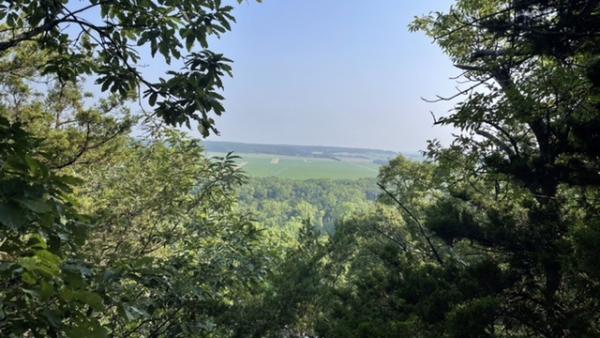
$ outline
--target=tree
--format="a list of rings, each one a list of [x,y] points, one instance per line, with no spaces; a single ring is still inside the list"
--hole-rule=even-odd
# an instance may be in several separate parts
[[[39,144],[48,155],[47,164],[54,171],[72,168],[81,164],[92,165],[109,156],[111,152],[129,132],[131,126],[140,119],[133,115],[128,107],[128,101],[116,95],[110,95],[103,99],[93,100],[93,94],[84,91],[82,81],[61,83],[39,73],[47,59],[47,53],[39,49],[35,43],[22,43],[9,54],[0,59],[0,68],[3,72],[0,81],[0,114],[13,122],[17,122],[34,137],[44,141]]]
[[[256,213],[257,221],[269,228],[280,228],[289,225],[293,228],[301,227],[303,221],[309,220],[312,225],[321,228],[321,232],[335,232],[334,225],[336,221],[364,209],[368,209],[378,193],[375,179],[339,180],[324,179],[292,180],[281,179],[272,177],[266,178],[259,178],[253,177],[240,190],[240,204],[248,210]],[[292,237],[296,237],[295,232]]]
[[[36,1],[8,1],[0,4],[0,24],[2,31],[0,38],[0,53],[6,55],[22,44],[31,41],[35,42],[37,47],[47,53],[42,69],[42,74],[55,76],[61,83],[72,81],[83,75],[94,75],[101,89],[125,97],[131,92],[142,91],[149,104],[155,107],[153,115],[161,118],[169,125],[190,125],[190,121],[196,121],[200,130],[204,136],[216,131],[211,113],[218,115],[223,114],[222,97],[217,90],[223,87],[222,76],[231,74],[230,60],[221,55],[207,50],[210,36],[219,36],[231,29],[233,7],[224,5],[218,0],[170,1],[152,1],[148,0],[132,1],[94,0],[75,3],[59,1],[40,0]],[[142,48],[149,48],[153,58],[158,52],[167,64],[180,59],[184,64],[183,69],[167,71],[167,78],[152,80],[139,70]],[[200,45],[201,49],[195,49],[195,44]]]
[[[430,163],[410,163],[399,157],[381,170],[379,184],[383,191],[379,202],[398,207],[406,225],[402,227],[372,227],[373,219],[357,218],[338,224],[331,249],[323,260],[332,264],[318,270],[322,280],[332,276],[336,283],[323,285],[325,302],[319,304],[314,329],[320,335],[332,337],[400,336],[437,337],[593,337],[600,335],[600,297],[599,270],[593,259],[598,256],[600,159],[596,145],[600,127],[598,61],[600,1],[507,1],[461,0],[447,13],[437,13],[416,19],[411,28],[427,32],[450,56],[470,84],[455,95],[441,100],[452,100],[464,97],[448,115],[437,119],[436,123],[452,126],[460,132],[449,147],[444,147],[434,140],[429,146]]]
[[[103,310],[102,296],[89,282],[90,269],[77,253],[85,243],[90,228],[89,219],[81,213],[79,201],[73,197],[73,188],[83,182],[66,169],[81,161],[102,158],[128,128],[131,121],[127,118],[120,120],[107,115],[121,105],[108,100],[93,108],[84,108],[81,95],[74,84],[62,86],[50,86],[51,90],[45,94],[36,93],[29,84],[37,75],[36,66],[44,60],[43,53],[26,44],[16,47],[11,58],[3,58],[0,63],[3,72],[0,81],[0,118],[3,132],[1,136],[2,144],[0,183],[0,215],[0,252],[2,268],[0,302],[2,313],[0,328],[2,335],[24,335],[47,336],[64,334],[73,336],[83,334],[102,336],[107,332],[97,316],[90,316],[90,312]],[[34,57],[27,60],[24,56]]]
[[[205,158],[199,142],[186,138],[181,132],[167,131],[160,139],[129,143],[99,167],[89,168],[82,173],[86,183],[78,198],[87,206],[86,212],[92,220],[92,235],[80,253],[93,269],[94,286],[100,290],[106,309],[100,313],[102,318],[111,319],[109,328],[113,337],[194,336],[229,336],[236,324],[229,321],[230,312],[236,312],[250,296],[250,290],[257,290],[265,268],[260,233],[247,214],[237,210],[234,189],[245,180],[232,157],[212,160]]]
[[[100,334],[104,331],[96,317],[89,318],[87,311],[98,310],[101,306],[100,296],[89,289],[81,273],[81,261],[71,254],[85,241],[88,228],[83,217],[77,212],[76,206],[70,198],[72,184],[79,181],[73,177],[52,172],[45,163],[46,156],[40,149],[40,141],[31,137],[19,124],[10,123],[6,118],[0,117],[1,142],[0,201],[0,255],[2,292],[0,290],[0,332],[6,336],[17,335],[53,336],[67,328],[75,330],[84,322],[88,333]],[[67,315],[72,325],[65,325],[60,321]]]
[[[101,147],[89,149],[80,157],[93,162],[77,160],[58,170],[48,167],[56,161],[53,155],[61,150],[66,153],[88,133],[89,121],[83,119],[83,130],[72,127],[54,128],[53,111],[36,110],[40,105],[35,100],[55,103],[56,96],[50,93],[49,97],[28,98],[22,108],[23,116],[35,116],[35,128],[26,131],[19,125],[1,116],[2,129],[0,185],[0,239],[1,276],[0,307],[0,335],[16,335],[87,337],[134,337],[183,335],[190,336],[229,336],[236,324],[230,317],[252,297],[248,290],[257,290],[265,273],[264,244],[257,228],[248,215],[236,207],[235,190],[245,179],[232,156],[211,160],[206,158],[198,141],[189,140],[180,132],[165,130],[159,137],[137,142],[122,135],[107,140],[108,150]],[[55,136],[42,139],[31,137],[32,133]],[[65,135],[74,136],[71,143],[62,143]]]
[[[551,337],[599,335],[599,296],[595,269],[590,269],[581,259],[595,254],[588,243],[598,238],[597,208],[588,202],[597,196],[600,179],[600,159],[597,146],[600,118],[598,99],[598,55],[600,2],[596,1],[460,1],[447,13],[440,13],[417,19],[411,28],[423,30],[437,42],[472,84],[449,99],[467,96],[450,115],[439,118],[436,123],[450,125],[464,132],[446,150],[433,142],[429,153],[456,179],[448,182],[448,196],[437,203],[427,219],[428,225],[450,245],[469,240],[485,259],[491,259],[509,281],[495,297],[499,303],[493,312],[487,334],[517,334]],[[582,233],[592,237],[582,243]]]
[[[0,68],[0,271],[0,336],[71,337],[210,335],[228,336],[234,325],[225,315],[249,297],[248,288],[259,280],[264,273],[258,231],[246,214],[235,209],[234,188],[244,180],[231,156],[211,161],[205,158],[199,144],[163,127],[154,128],[155,137],[140,143],[128,137],[129,128],[137,120],[129,112],[127,100],[135,98],[134,86],[152,85],[149,101],[161,100],[155,113],[169,124],[182,124],[161,115],[160,108],[184,88],[195,103],[184,103],[180,94],[177,103],[197,106],[207,100],[211,103],[189,112],[199,119],[211,120],[200,112],[218,111],[220,97],[213,92],[229,69],[222,57],[205,51],[187,57],[188,73],[170,73],[172,79],[150,85],[132,66],[138,60],[128,40],[162,28],[175,29],[178,15],[198,19],[200,7],[216,11],[194,25],[153,38],[167,59],[176,55],[181,45],[177,40],[166,41],[169,34],[183,34],[183,29],[211,29],[210,20],[217,20],[228,27],[230,7],[211,2],[177,4],[94,2],[79,9],[70,9],[66,3],[43,2],[10,2],[0,9],[5,29],[2,33]],[[96,74],[109,95],[98,100],[81,90],[81,75]],[[89,11],[96,14],[95,7],[101,8],[102,24],[91,24]],[[65,26],[82,28],[75,36]],[[205,32],[193,37],[202,39],[213,33]],[[213,27],[218,33],[225,29]],[[213,130],[212,124],[203,131]]]

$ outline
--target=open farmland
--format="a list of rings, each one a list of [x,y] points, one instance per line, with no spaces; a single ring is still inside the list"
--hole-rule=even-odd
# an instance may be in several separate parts
[[[372,178],[377,176],[379,167],[400,154],[400,153],[386,150],[323,146],[285,145],[259,144],[213,141],[203,141],[204,147],[209,156],[223,156],[228,152],[232,152],[241,157],[239,164],[250,177],[274,177],[294,179],[318,179],[323,178],[344,179]],[[414,152],[410,153],[401,153],[406,157],[417,161],[423,159],[419,153]]]
[[[296,179],[313,179],[320,178],[343,179],[351,179],[375,177],[377,176],[379,165],[369,161],[337,160],[325,158],[290,156],[267,154],[248,154],[238,153],[237,155],[241,156],[240,165],[250,177],[274,177]],[[223,156],[224,153],[208,152],[209,156]]]

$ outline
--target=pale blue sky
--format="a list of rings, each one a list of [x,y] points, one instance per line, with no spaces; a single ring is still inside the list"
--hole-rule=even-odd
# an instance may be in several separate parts
[[[238,23],[220,39],[211,42],[211,50],[223,53],[234,61],[234,78],[225,80],[226,113],[216,120],[221,136],[210,136],[211,140],[285,144],[346,146],[403,151],[423,150],[427,139],[437,138],[444,142],[450,140],[450,130],[434,126],[430,111],[440,116],[452,107],[448,102],[433,104],[422,101],[420,97],[433,98],[436,94],[450,95],[456,92],[455,81],[448,79],[460,73],[452,65],[447,57],[422,33],[409,33],[408,26],[415,16],[434,11],[445,11],[454,2],[449,0],[267,0],[260,4],[249,0],[233,11]],[[146,50],[142,58],[148,61],[142,72],[151,77],[162,76],[166,69],[162,58],[152,60]],[[168,68],[177,68],[177,62]]]
[[[453,93],[455,83],[448,78],[457,74],[447,57],[422,33],[409,33],[407,27],[414,16],[437,10],[446,10],[452,2],[448,0],[426,0],[420,1],[398,0],[267,0],[261,4],[249,2],[237,7],[235,11],[237,22],[231,32],[212,44],[211,49],[224,53],[234,60],[234,78],[227,80],[225,92],[227,112],[216,122],[222,136],[209,139],[227,141],[367,147],[406,151],[424,149],[426,140],[432,138],[449,139],[449,130],[433,126],[429,110],[441,115],[451,107],[448,103],[432,104],[424,102],[419,98]]]

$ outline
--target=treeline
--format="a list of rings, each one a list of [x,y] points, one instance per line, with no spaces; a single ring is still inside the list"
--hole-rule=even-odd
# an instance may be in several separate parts
[[[372,149],[347,148],[341,147],[315,146],[292,145],[258,144],[211,141],[205,141],[205,148],[210,152],[225,153],[229,152],[244,153],[273,154],[273,155],[327,158],[335,159],[340,156],[362,158],[367,159],[384,160],[392,158],[398,155],[396,152]]]
[[[450,57],[470,84],[451,99],[458,99],[455,109],[435,122],[454,127],[458,133],[449,147],[431,141],[426,162],[412,162],[400,156],[383,167],[376,182],[380,190],[374,202],[373,181],[342,182],[326,181],[290,182],[265,179],[248,182],[233,156],[207,160],[200,141],[191,139],[175,127],[196,122],[204,135],[215,132],[214,115],[222,114],[221,78],[232,71],[227,58],[205,50],[209,36],[230,30],[232,8],[217,1],[190,1],[89,2],[76,9],[54,1],[17,1],[0,7],[0,335],[9,337],[600,337],[600,202],[600,66],[599,1],[579,0],[458,1],[450,11],[417,18],[410,28],[428,33]],[[139,45],[168,61],[183,58],[184,68],[154,83],[140,73]],[[83,75],[94,76],[104,95],[91,95],[82,90]],[[153,108],[151,112],[131,113],[132,104],[143,99]],[[143,134],[142,141],[129,136],[133,125]]]

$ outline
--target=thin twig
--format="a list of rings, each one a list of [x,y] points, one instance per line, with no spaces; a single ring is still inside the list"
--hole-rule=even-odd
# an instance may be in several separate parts
[[[443,261],[437,250],[426,233],[424,227],[415,215],[400,201],[399,201],[397,197],[387,190],[383,184],[379,183],[378,182],[378,186],[397,204],[414,220],[421,234],[425,239],[429,246],[435,258],[440,265],[444,265]]]

